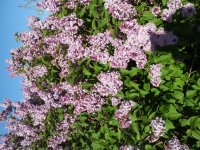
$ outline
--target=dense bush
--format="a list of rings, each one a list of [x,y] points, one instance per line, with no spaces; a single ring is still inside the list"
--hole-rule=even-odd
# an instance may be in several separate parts
[[[31,31],[16,34],[17,40],[22,42],[23,46],[11,51],[12,58],[8,61],[10,65],[8,68],[13,76],[23,76],[23,86],[24,100],[20,102],[13,102],[6,99],[2,106],[6,109],[0,113],[0,121],[8,120],[6,127],[9,131],[2,139],[0,149],[53,149],[57,150],[64,149],[106,149],[111,150],[116,149],[125,150],[138,149],[152,150],[156,149],[177,150],[196,150],[200,148],[200,66],[200,8],[198,0],[187,1],[183,0],[150,0],[146,1],[138,0],[46,0],[36,5],[40,8],[48,10],[52,13],[44,22],[35,17],[30,17],[28,21]]]

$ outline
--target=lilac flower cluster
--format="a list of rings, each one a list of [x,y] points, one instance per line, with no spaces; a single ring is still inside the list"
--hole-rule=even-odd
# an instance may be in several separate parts
[[[8,99],[6,99],[5,98],[4,103],[0,104],[1,107],[4,107],[4,109],[1,113],[0,111],[0,122],[6,120],[8,115],[12,112],[12,107],[13,109],[12,105],[12,101]]]
[[[66,77],[68,75],[69,71],[68,59],[61,54],[56,54],[56,57],[57,59],[52,60],[51,63],[53,66],[59,66],[60,71],[59,76],[62,78]]]
[[[94,36],[88,36],[88,41],[90,45],[86,50],[85,56],[88,57],[90,57],[92,60],[97,61],[103,64],[107,64],[110,59],[110,55],[108,51],[108,44],[110,44],[115,48],[116,48],[123,44],[122,43],[123,41],[121,40],[112,38],[111,33],[108,31],[103,32],[105,33],[100,33]]]
[[[151,84],[156,87],[160,87],[159,86],[161,82],[161,77],[160,79],[161,74],[160,70],[162,66],[160,65],[162,64],[155,64],[150,66],[150,70]]]
[[[121,128],[129,128],[132,122],[130,119],[129,114],[129,112],[131,109],[135,104],[135,102],[131,101],[122,101],[119,109],[115,112],[114,116],[119,122],[120,129]]]
[[[122,145],[124,146],[120,146],[119,150],[140,150],[140,149],[134,146],[126,145]]]
[[[164,124],[165,124],[164,120],[162,120],[162,118],[157,117],[153,120],[152,120],[150,125],[152,129],[152,133],[147,138],[150,143],[153,143],[157,141],[160,137],[161,136],[164,134],[165,130]]]
[[[66,135],[62,133],[58,135],[54,135],[49,139],[48,144],[48,148],[51,148],[55,150],[63,150],[63,147],[59,145],[65,142],[66,140]]]
[[[34,79],[39,78],[37,77],[42,77],[48,73],[48,71],[46,67],[44,66],[34,66],[36,67],[32,67],[30,71],[31,78]]]
[[[79,3],[83,5],[89,5],[91,0],[68,0],[65,4],[66,7],[70,9],[74,9],[77,4]]]
[[[23,44],[28,45],[26,46],[31,45],[35,45],[33,44],[38,43],[42,36],[40,32],[38,31],[37,31],[31,30],[33,31],[28,31],[21,33],[18,35],[17,35],[21,42],[22,40]]]
[[[97,92],[102,96],[106,96],[111,95],[113,96],[119,92],[122,88],[123,83],[120,79],[119,81],[120,75],[118,72],[107,72],[105,73],[100,73],[97,77],[100,82],[100,83],[95,84],[94,87],[93,91],[96,92]]]
[[[23,99],[25,100],[21,103],[18,102],[14,103],[13,102],[13,107],[15,107],[15,111],[14,113],[18,118],[23,119],[29,116],[32,118],[33,126],[35,126],[39,127],[39,129],[43,130],[44,125],[44,121],[46,118],[47,112],[48,114],[49,107],[46,105],[35,105],[30,102],[31,101],[27,99]]]
[[[132,18],[132,15],[137,13],[135,9],[132,5],[128,3],[128,0],[105,0],[105,1],[104,5],[107,10],[108,8],[108,10],[112,15],[115,18],[121,20],[127,20]]]
[[[146,51],[154,51],[156,47],[156,46],[173,45],[178,41],[177,37],[170,32],[167,32],[162,28],[157,29],[155,25],[151,23],[149,23],[143,26],[138,24],[136,20],[130,20],[132,21],[128,21],[122,22],[122,23],[120,27],[121,31],[127,35],[127,39],[125,42],[121,42],[124,44],[118,46],[115,50],[114,55],[109,58],[109,63],[111,67],[116,68],[126,68],[128,63],[130,59],[134,60],[136,63],[137,67],[142,68],[144,68],[147,62],[147,58],[145,52]]]
[[[182,3],[181,0],[169,0],[167,4],[167,7],[169,8],[164,9],[161,16],[161,19],[168,22],[172,22],[173,20],[172,16],[173,18],[173,16],[176,12],[176,11],[182,7]]]
[[[50,30],[59,30],[65,33],[72,35],[76,34],[80,26],[82,26],[83,22],[82,20],[77,18],[75,14],[74,13],[68,16],[62,17],[60,20],[59,18],[55,16],[51,16],[49,17],[44,21],[39,20],[39,18],[34,17],[30,17],[28,20],[28,25],[34,29],[40,29],[45,30],[43,29]]]
[[[121,99],[119,98],[113,97],[112,96],[111,101],[112,106],[117,106],[117,105],[121,104]]]
[[[43,132],[45,128],[44,127],[44,121],[46,118],[48,111],[51,109],[69,105],[69,104],[74,106],[74,115],[70,116],[65,113],[65,119],[57,124],[56,131],[63,133],[59,135],[54,135],[50,137],[49,142],[49,147],[54,148],[62,148],[58,145],[66,141],[66,136],[69,130],[71,124],[76,120],[76,116],[82,112],[86,111],[89,113],[93,113],[101,109],[102,105],[103,105],[104,101],[100,96],[94,93],[89,93],[86,90],[82,89],[80,85],[76,86],[72,86],[66,82],[61,84],[53,85],[51,89],[47,92],[41,90],[35,85],[33,81],[28,80],[24,80],[23,84],[24,86],[23,90],[25,95],[25,100],[20,103],[18,102],[14,102],[11,104],[7,100],[2,106],[6,107],[10,107],[10,105],[15,108],[14,114],[17,119],[11,119],[7,127],[12,134],[24,138],[20,142],[22,147],[28,146],[35,141],[39,139],[38,134],[39,132]],[[28,116],[32,118],[32,123],[33,121],[32,127],[28,126],[29,125],[22,124],[18,119],[23,119],[27,118]],[[41,101],[44,104],[36,104]],[[64,91],[67,94],[63,94]],[[4,146],[4,144],[0,146]]]
[[[94,36],[89,36],[88,39],[90,46],[86,51],[85,55],[89,57],[94,61],[98,61],[104,64],[107,63],[113,68],[127,68],[128,63],[131,59],[135,61],[138,68],[144,68],[147,62],[147,58],[145,52],[146,51],[154,51],[156,47],[157,46],[174,45],[178,40],[178,38],[170,32],[167,32],[162,28],[157,29],[155,25],[151,23],[149,23],[143,26],[138,24],[136,20],[129,20],[131,21],[126,21],[122,22],[120,28],[123,33],[127,35],[127,40],[113,39],[111,36],[109,31],[103,32],[105,33],[100,33]],[[109,54],[108,50],[107,49],[109,42],[114,48],[114,52],[113,56]]]
[[[166,146],[165,149],[166,150],[189,150],[189,147],[186,145],[185,144],[181,145],[181,144],[177,138],[178,137],[174,137],[168,141]]]
[[[53,13],[53,14],[59,12],[60,10],[60,8],[62,4],[66,7],[70,9],[74,9],[77,4],[79,3],[83,5],[89,5],[90,1],[91,0],[69,0],[66,2],[65,3],[60,0],[44,0],[43,2],[39,2],[37,3],[37,7],[41,9],[44,9]]]
[[[95,94],[89,94],[87,95],[86,95],[82,97],[80,97],[80,100],[75,101],[74,104],[75,108],[74,110],[74,114],[80,114],[82,112],[87,111],[89,113],[93,113],[101,109],[101,108],[104,103],[104,101],[99,95]]]
[[[64,119],[63,121],[57,124],[57,130],[61,132],[59,133],[61,134],[57,135],[56,134],[51,137],[48,142],[48,147],[50,148],[62,150],[63,149],[62,146],[59,145],[63,143],[66,142],[67,138],[66,139],[67,135],[68,131],[69,133],[69,129],[70,125],[74,123],[75,122],[75,118],[74,118],[67,114],[65,114]]]
[[[182,4],[181,0],[169,0],[167,4],[167,7],[169,8],[164,9],[161,16],[161,19],[168,22],[172,22],[173,20],[173,16],[176,12],[177,10],[182,9],[182,15],[185,17],[193,16],[196,12],[196,10],[193,4],[192,3],[188,3],[184,5]]]
[[[73,116],[73,117],[68,114],[65,114],[64,116],[64,120],[63,121],[58,123],[57,126],[57,130],[65,134],[67,134],[69,131],[70,125],[74,123],[76,120],[76,116]]]
[[[23,147],[31,145],[33,142],[39,139],[39,137],[35,129],[34,129],[27,125],[25,125],[15,119],[11,119],[11,117],[8,121],[8,125],[6,127],[10,132],[12,135],[16,135],[20,137],[23,137],[24,138],[20,143]]]
[[[0,141],[2,142],[0,145],[0,149],[5,150],[13,150],[14,144],[10,142],[13,136],[10,132],[9,134],[4,135],[6,136],[0,137]]]
[[[104,99],[100,96],[95,93],[88,93],[88,91],[83,89],[82,88],[80,85],[74,87],[67,83],[64,83],[64,82],[60,85],[58,85],[52,88],[52,92],[51,97],[53,98],[51,103],[52,107],[60,107],[66,105],[70,105],[74,106],[74,115],[77,115],[83,112],[93,113],[101,109],[101,108],[104,103]],[[63,95],[63,91],[67,92],[67,93]],[[44,99],[44,94],[43,97]]]
[[[161,12],[161,8],[158,6],[154,6],[151,11],[152,14],[157,17]]]
[[[194,4],[190,3],[185,4],[182,8],[182,15],[185,17],[193,16],[196,12],[196,10],[194,6]]]
[[[44,1],[37,3],[37,7],[43,9],[47,10],[48,11],[52,11],[50,12],[55,13],[59,12],[60,8],[60,7],[62,3],[60,0],[44,0]]]

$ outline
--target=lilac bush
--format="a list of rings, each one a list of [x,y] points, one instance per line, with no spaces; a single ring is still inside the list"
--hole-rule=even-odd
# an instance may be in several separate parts
[[[11,76],[23,76],[22,88],[24,97],[20,102],[13,102],[7,98],[1,106],[5,108],[0,114],[0,121],[7,121],[6,128],[10,131],[1,138],[0,149],[10,150],[19,149],[50,149],[54,150],[71,149],[102,149],[137,150],[141,149],[153,150],[157,149],[174,150],[200,149],[199,103],[200,89],[199,56],[200,39],[199,28],[199,13],[200,8],[195,1],[188,2],[179,0],[154,0],[149,1],[115,0],[43,0],[37,4],[37,8],[50,11],[50,15],[45,20],[41,20],[37,17],[32,16],[28,18],[28,25],[31,30],[16,34],[16,39],[23,43],[22,47],[11,50],[11,58],[6,61],[10,64],[7,69],[11,72]]]

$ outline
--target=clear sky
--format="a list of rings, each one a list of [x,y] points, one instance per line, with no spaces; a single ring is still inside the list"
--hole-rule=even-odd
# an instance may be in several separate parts
[[[14,35],[16,32],[20,32],[25,31],[30,29],[27,26],[27,17],[30,16],[38,16],[38,14],[36,10],[29,8],[19,7],[19,6],[27,3],[27,0],[0,0],[0,102],[3,102],[5,98],[8,98],[15,101],[20,101],[23,97],[23,95],[21,89],[21,83],[22,79],[18,78],[12,78],[9,76],[9,72],[6,70],[7,64],[5,61],[6,59],[10,58],[10,50],[14,48],[20,47],[21,43],[17,43]],[[2,126],[6,123],[1,123],[0,126],[0,134],[3,134],[7,131]],[[45,14],[43,14],[38,17],[44,16],[43,17],[44,19]],[[2,110],[1,107],[0,110]]]

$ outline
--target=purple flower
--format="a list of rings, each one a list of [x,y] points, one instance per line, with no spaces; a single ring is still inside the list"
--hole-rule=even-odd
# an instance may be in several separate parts
[[[30,76],[34,79],[38,78],[39,77],[44,77],[42,76],[47,75],[48,71],[46,67],[44,66],[34,66],[36,67],[32,67],[30,71],[31,71],[31,72]]]
[[[47,10],[48,11],[52,11],[50,12],[55,13],[59,12],[60,8],[60,7],[62,3],[60,0],[45,0],[42,2],[37,3],[37,7],[43,9]]]
[[[104,5],[107,10],[108,8],[108,10],[112,15],[114,17],[117,19],[122,20],[127,20],[131,18],[133,17],[130,15],[135,14],[137,13],[134,7],[130,4],[129,4],[127,0],[114,0],[116,1],[110,0],[105,0],[105,4]]]
[[[68,0],[65,4],[66,7],[70,9],[74,9],[77,4],[79,3],[83,5],[89,5],[89,4],[91,0]]]
[[[35,45],[37,42],[38,44],[38,42],[42,36],[40,32],[38,31],[31,30],[33,31],[28,31],[18,34],[18,36],[21,42],[22,42],[26,45],[28,46],[29,45]]]
[[[168,9],[164,9],[161,16],[161,19],[168,22],[172,22],[173,20],[174,11]]]
[[[160,70],[162,66],[160,65],[162,64],[155,64],[157,65],[152,65],[150,66],[150,70],[151,84],[156,87],[160,87],[159,86],[161,82],[161,77],[160,79],[161,74]]]
[[[193,16],[196,12],[196,10],[194,6],[194,4],[190,3],[188,3],[182,7],[182,15],[185,17]]]
[[[39,18],[34,16],[30,16],[29,18],[28,16],[28,26],[30,27],[34,27],[35,25],[39,20]]]
[[[119,98],[117,98],[113,97],[112,99],[111,97],[111,102],[113,106],[116,106],[121,103],[121,99]]]
[[[122,145],[124,146],[120,146],[119,150],[140,150],[140,149],[134,146],[126,145]]]
[[[96,92],[97,92],[102,96],[106,96],[110,95],[114,96],[118,91],[122,89],[123,82],[118,78],[120,78],[120,74],[117,72],[107,72],[105,73],[100,73],[97,77],[100,82],[100,83],[95,84],[94,87],[93,91]]]
[[[66,137],[66,135],[61,133],[62,134],[56,135],[54,135],[49,139],[48,144],[49,149],[50,147],[54,149],[61,150],[62,148],[62,146],[58,146],[67,140]]]
[[[168,141],[166,146],[165,149],[166,150],[189,150],[189,147],[186,145],[185,144],[181,145],[181,144],[177,138],[178,137],[174,137]]]
[[[4,103],[0,104],[1,107],[4,107],[4,110],[0,112],[0,122],[6,120],[8,116],[12,111],[13,109],[13,105],[12,107],[13,102],[11,100],[7,99],[6,100],[5,98]]]
[[[130,119],[129,114],[129,112],[131,109],[135,104],[135,102],[131,101],[122,101],[119,109],[115,112],[114,116],[119,122],[120,129],[121,128],[129,128],[132,122]]]
[[[167,4],[168,9],[171,11],[175,11],[181,8],[182,6],[182,4],[181,0],[169,0]]]
[[[161,8],[158,6],[154,6],[151,11],[152,14],[157,17],[161,12]]]
[[[161,136],[164,134],[165,130],[164,124],[166,123],[162,120],[162,118],[157,117],[153,120],[152,120],[150,125],[152,129],[152,133],[147,138],[150,143],[153,143],[157,141],[160,137]]]

